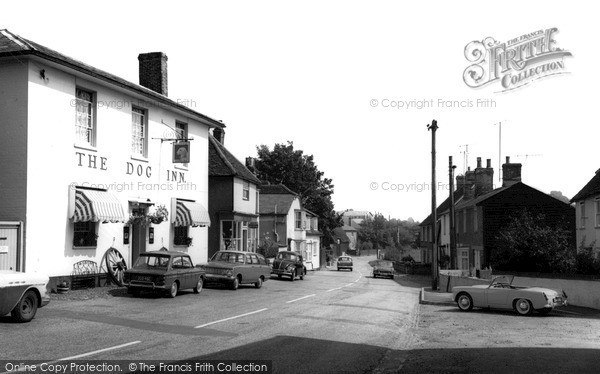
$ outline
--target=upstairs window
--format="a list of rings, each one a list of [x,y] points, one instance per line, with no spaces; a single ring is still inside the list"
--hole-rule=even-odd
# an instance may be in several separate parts
[[[135,108],[135,106],[132,110],[132,123],[131,127],[132,131],[132,138],[131,149],[132,155],[138,156],[147,157],[147,117],[145,109]]]
[[[76,122],[75,127],[76,143],[89,146],[95,146],[95,113],[94,94],[95,93],[78,88],[76,90]]]
[[[242,193],[243,200],[249,200],[250,192],[250,186],[249,182],[244,181],[243,184],[243,195]]]
[[[303,229],[302,211],[296,211],[295,214],[295,228],[300,230]]]
[[[581,202],[579,206],[580,206],[580,228],[585,228],[586,220],[585,202]]]

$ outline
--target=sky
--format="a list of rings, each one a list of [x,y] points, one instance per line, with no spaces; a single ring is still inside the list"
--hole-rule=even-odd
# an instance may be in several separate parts
[[[0,13],[0,27],[137,84],[139,53],[161,51],[168,55],[169,97],[226,124],[225,146],[240,160],[256,155],[256,146],[292,142],[296,148],[313,155],[318,168],[333,180],[335,210],[367,210],[395,218],[422,220],[431,212],[431,133],[426,126],[436,119],[439,127],[436,133],[438,203],[448,196],[448,156],[453,156],[457,172],[476,167],[476,158],[491,159],[496,187],[502,185],[498,178],[499,155],[521,163],[523,182],[546,193],[557,189],[570,199],[593,177],[600,164],[595,152],[598,142],[597,91],[600,81],[597,64],[600,58],[593,29],[597,16],[584,2],[531,1],[525,7],[521,2],[371,1],[179,1],[27,2],[3,2]],[[553,46],[573,54],[560,60],[564,66],[555,74],[506,92],[498,80],[480,88],[468,87],[462,75],[471,64],[464,55],[467,44],[490,37],[501,43],[552,28],[559,29],[552,36]]]

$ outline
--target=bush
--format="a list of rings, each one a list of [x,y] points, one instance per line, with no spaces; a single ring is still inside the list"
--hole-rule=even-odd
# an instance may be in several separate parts
[[[401,258],[402,263],[403,262],[413,262],[414,264],[415,260],[412,257],[411,255],[408,255]]]

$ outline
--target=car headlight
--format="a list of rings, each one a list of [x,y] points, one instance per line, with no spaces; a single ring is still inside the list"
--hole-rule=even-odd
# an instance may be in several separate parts
[[[290,270],[291,271],[294,267],[294,266],[290,264],[290,266],[289,264],[286,268],[286,270]]]

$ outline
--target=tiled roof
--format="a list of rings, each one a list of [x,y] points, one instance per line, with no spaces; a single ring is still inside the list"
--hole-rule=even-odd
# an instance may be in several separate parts
[[[213,177],[220,176],[234,176],[260,186],[260,180],[240,161],[232,154],[213,136],[209,134],[209,176]]]
[[[437,207],[436,212],[438,216],[438,217],[444,212],[450,208],[450,197],[448,197]],[[455,206],[461,197],[462,198],[464,193],[463,189],[459,189],[455,191],[454,192],[454,196]],[[432,219],[431,214],[418,225],[420,226],[426,226],[431,225],[431,224]]]
[[[519,182],[505,187],[501,187],[491,191],[490,192],[472,199],[460,202],[456,207],[456,209],[461,209],[474,206],[512,187],[522,183],[523,182]]]
[[[286,186],[282,184],[264,184],[260,186],[261,192],[261,194],[290,194],[298,196],[298,194],[293,191]]]
[[[285,186],[280,184],[278,185],[264,185],[260,187],[259,202],[260,200],[259,209],[260,214],[287,214],[289,211],[295,199],[299,199],[299,196]]]
[[[335,239],[340,238],[342,243],[348,243],[351,241],[350,240],[346,234],[342,227],[336,227],[333,231],[333,235]]]
[[[569,201],[574,202],[583,200],[590,196],[599,195],[600,193],[600,168],[591,180]]]
[[[36,56],[69,68],[93,77],[140,94],[150,99],[155,103],[180,110],[186,113],[191,117],[211,127],[225,127],[224,124],[205,115],[195,111],[154,91],[111,74],[91,66],[46,47],[16,35],[5,29],[0,29],[0,58],[7,57],[32,56]]]

